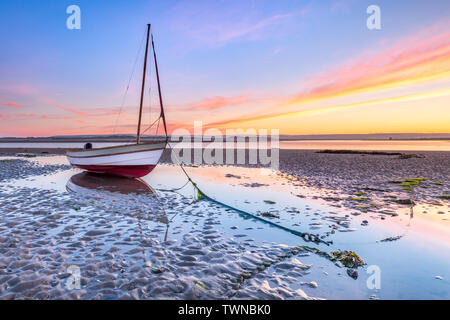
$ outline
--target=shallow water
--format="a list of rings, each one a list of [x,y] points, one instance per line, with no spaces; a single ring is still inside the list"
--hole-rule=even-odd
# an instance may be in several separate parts
[[[291,141],[279,141],[279,149],[290,149],[309,150],[324,149],[351,150],[406,151],[450,151],[450,140],[295,140]],[[64,149],[77,148],[83,148],[85,142],[16,142],[12,143],[0,143],[0,148],[60,148]],[[97,148],[128,144],[123,142],[96,142],[92,144]],[[222,144],[206,143],[202,143],[202,147],[229,147],[226,143]],[[190,148],[194,145],[190,143],[178,143],[172,142],[173,146],[177,148],[185,147]],[[259,148],[263,149],[271,146],[260,144]],[[229,144],[234,149],[236,144]]]
[[[234,167],[188,167],[188,172],[204,193],[220,201],[254,214],[268,211],[280,217],[267,219],[295,230],[322,235],[334,231],[324,238],[334,242],[329,246],[307,242],[299,237],[256,220],[243,217],[234,211],[205,200],[193,203],[195,190],[189,185],[175,193],[158,190],[181,187],[187,181],[178,166],[159,165],[152,173],[142,179],[139,186],[150,186],[149,192],[141,194],[128,193],[120,194],[96,187],[76,169],[61,168],[48,173],[3,181],[0,188],[0,202],[3,212],[0,222],[0,249],[4,255],[0,261],[0,297],[7,298],[189,298],[194,299],[214,298],[299,299],[312,297],[330,299],[367,299],[373,295],[381,299],[450,299],[450,208],[423,203],[414,207],[412,218],[410,208],[398,208],[396,218],[375,213],[355,215],[355,210],[339,208],[316,198],[323,190],[300,186],[296,181],[268,169]],[[323,257],[303,251],[291,254],[296,245],[307,245],[328,252],[338,249],[356,251],[368,265],[358,270],[359,276],[356,280],[349,277],[346,270]],[[67,290],[67,268],[72,265],[79,266],[82,280],[81,289]],[[66,165],[67,161],[62,155],[29,159],[39,167]],[[370,275],[365,271],[374,264],[381,270],[381,289],[369,289],[366,282]],[[396,241],[376,242],[394,236],[404,236]],[[241,274],[251,273],[248,279],[241,280]],[[361,225],[363,220],[369,221],[366,226]]]

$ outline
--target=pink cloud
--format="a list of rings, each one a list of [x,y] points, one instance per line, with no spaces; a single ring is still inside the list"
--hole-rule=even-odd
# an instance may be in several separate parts
[[[91,114],[89,113],[84,111],[78,110],[64,106],[50,99],[49,99],[43,98],[45,99],[40,99],[41,102],[46,103],[46,104],[62,110],[75,114],[79,116],[87,116]]]
[[[436,77],[450,69],[450,33],[433,34],[430,30],[425,37],[422,33],[411,36],[404,39],[377,54],[367,55],[357,59],[353,59],[345,65],[312,78],[307,82],[306,89],[292,99],[292,103],[306,102],[316,99],[327,99],[337,95],[347,95],[362,91],[369,91],[385,86],[400,86],[406,82],[415,83],[427,81],[431,77]]]
[[[19,118],[35,118],[37,117],[36,114],[31,114],[22,113],[14,115]]]
[[[213,110],[225,107],[241,105],[249,101],[251,97],[250,93],[249,94],[230,97],[217,96],[209,98],[206,98],[199,102],[191,106],[190,110]]]
[[[23,108],[19,105],[11,102],[7,102],[7,103],[3,105],[5,106],[19,108]]]
[[[396,88],[402,88],[421,83],[428,83],[433,80],[448,78],[448,70],[450,70],[450,34],[447,24],[440,24],[413,34],[382,50],[375,51],[356,58],[354,57],[348,62],[334,69],[310,78],[306,83],[305,87],[300,92],[289,97],[281,97],[270,107],[260,111],[258,115],[250,114],[227,120],[212,123],[211,125],[225,125],[233,123],[263,119],[290,113],[292,109],[285,109],[294,106],[305,106],[309,103],[362,93],[376,92],[382,90]]]

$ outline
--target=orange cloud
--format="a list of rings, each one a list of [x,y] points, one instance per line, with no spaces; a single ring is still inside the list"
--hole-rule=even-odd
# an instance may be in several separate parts
[[[410,39],[410,42],[401,41],[401,48],[397,45],[387,49],[379,54],[371,57],[365,57],[355,62],[314,78],[307,84],[312,88],[293,97],[286,103],[290,105],[302,103],[306,103],[359,93],[425,82],[450,76],[450,33],[429,37],[424,40]]]
[[[437,80],[450,78],[450,33],[438,33],[437,26],[423,32],[408,37],[377,54],[366,55],[356,60],[355,59],[341,67],[314,77],[308,81],[304,90],[298,94],[285,98],[280,98],[276,104],[264,110],[260,111],[258,116],[251,115],[209,124],[208,126],[218,125],[223,126],[256,120],[261,120],[285,115],[303,113],[312,109],[292,110],[297,106],[306,106],[311,103],[365,93],[374,93],[389,89],[406,88],[412,85],[427,83]],[[323,107],[322,110],[333,110],[337,108],[344,108],[348,106],[344,104],[333,107]],[[360,106],[365,105],[364,100],[351,105]],[[428,94],[424,93],[412,96],[419,98]],[[392,94],[392,100],[397,98]],[[374,101],[365,101],[370,104]]]

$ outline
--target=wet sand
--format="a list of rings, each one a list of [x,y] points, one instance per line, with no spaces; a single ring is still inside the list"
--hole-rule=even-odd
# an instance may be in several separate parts
[[[332,247],[307,243],[296,237],[238,216],[233,211],[206,201],[194,202],[189,193],[157,192],[157,197],[153,194],[110,194],[104,190],[88,190],[83,186],[71,192],[66,191],[67,180],[80,171],[71,168],[62,157],[38,154],[37,158],[5,157],[0,159],[0,299],[316,299],[321,298],[362,299],[402,297],[411,298],[448,298],[448,263],[419,248],[413,234],[405,240],[388,242],[375,251],[359,243],[362,237],[373,246],[388,235],[399,235],[405,215],[409,218],[412,204],[403,204],[392,201],[410,199],[417,203],[416,207],[440,219],[436,224],[444,228],[443,237],[448,240],[449,200],[440,199],[440,195],[449,194],[449,154],[444,152],[420,152],[425,158],[399,159],[395,156],[326,154],[297,150],[280,150],[280,171],[261,179],[238,167],[215,168],[211,166],[189,169],[200,179],[205,175],[202,184],[207,192],[220,185],[237,191],[228,195],[220,190],[215,193],[231,203],[240,201],[239,205],[261,213],[266,210],[274,214],[273,221],[302,230],[323,235],[337,243]],[[366,276],[364,270],[358,268],[359,276],[357,282],[347,274],[347,269],[297,245],[309,245],[328,252],[339,249],[355,250],[370,264],[386,265],[383,270],[385,292],[368,290],[365,285]],[[159,173],[146,179],[155,188],[180,186],[184,181],[174,166],[159,166]],[[396,292],[396,288],[406,284],[392,281],[405,276],[421,279],[418,283],[426,292],[411,290]],[[414,263],[422,270],[431,270],[425,275],[413,270],[407,275],[397,274],[395,269],[402,269],[413,256],[422,259]],[[408,178],[424,178],[408,192],[397,182]],[[80,289],[71,289],[73,266],[80,268]],[[391,264],[393,252],[402,262],[400,268]],[[299,200],[296,205],[284,200],[285,195]],[[275,200],[275,204],[266,203],[262,200]],[[313,201],[322,202],[326,205],[316,205]],[[379,224],[386,219],[387,225]]]
[[[411,203],[405,200],[441,205],[449,203],[440,196],[450,195],[450,152],[442,151],[416,151],[412,152],[396,151],[401,155],[365,154],[343,154],[321,153],[321,150],[296,150],[282,149],[278,152],[280,156],[279,167],[279,174],[294,181],[297,186],[305,186],[320,189],[321,193],[316,196],[336,206],[341,206],[366,212],[394,213],[395,209],[399,207],[399,202],[405,202],[408,207]],[[413,178],[423,179],[418,186],[414,186],[412,190],[404,190],[405,180]],[[172,163],[169,152],[165,152],[160,162],[167,163]],[[258,164],[254,165],[247,164],[243,167],[262,167]],[[246,153],[246,163],[248,163],[248,153]]]
[[[402,159],[398,156],[379,155],[343,154],[332,154],[318,153],[314,151],[292,150],[280,150],[280,171],[299,179],[301,184],[326,190],[322,198],[335,204],[359,209],[363,211],[383,211],[387,208],[393,208],[397,207],[396,201],[410,199],[419,203],[445,204],[449,202],[438,197],[450,194],[450,152],[408,152],[404,154],[420,154],[423,158]],[[414,186],[412,190],[403,189],[405,183],[398,183],[411,178],[427,179],[421,182],[419,186]]]
[[[15,184],[15,168],[23,168],[22,181],[31,184],[36,177],[32,172],[40,174],[41,180],[46,175],[67,172],[67,165],[40,166],[31,160],[11,159],[1,159],[0,164],[1,172],[11,172],[2,177],[4,183],[0,188],[0,204],[2,211],[0,222],[0,299],[218,299],[237,298],[260,299],[314,299],[305,293],[294,277],[303,277],[311,266],[298,261],[301,256],[310,256],[309,252],[295,247],[272,243],[257,244],[249,238],[242,239],[242,230],[234,239],[218,230],[223,213],[216,206],[206,202],[191,204],[192,200],[174,193],[160,194],[158,198],[152,194],[109,194],[102,191],[82,193],[63,193],[49,189],[33,188]],[[72,267],[80,268],[80,288],[71,289],[72,275]],[[276,276],[264,275],[264,271],[274,265],[281,270]],[[171,223],[170,238],[166,239],[170,220],[177,214],[177,223]]]

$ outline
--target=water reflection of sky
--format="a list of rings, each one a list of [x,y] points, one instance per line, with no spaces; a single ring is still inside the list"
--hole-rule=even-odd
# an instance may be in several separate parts
[[[330,247],[306,243],[301,238],[252,219],[246,219],[235,212],[205,201],[185,208],[194,214],[204,206],[212,206],[222,213],[222,224],[217,227],[231,237],[242,237],[259,242],[265,241],[290,245],[312,245],[328,252],[337,249],[356,251],[369,265],[378,265],[382,270],[382,288],[376,295],[381,298],[413,298],[450,299],[450,234],[449,207],[438,207],[427,204],[421,204],[415,207],[412,220],[408,208],[398,210],[398,216],[381,220],[378,215],[369,213],[354,217],[349,209],[332,207],[320,200],[311,199],[321,191],[302,187],[276,173],[256,168],[228,167],[191,167],[186,169],[202,190],[211,197],[240,209],[256,214],[265,211],[275,212],[280,218],[272,221],[300,231],[321,234],[331,230],[330,226],[335,224],[336,218],[341,218],[349,222],[348,229],[355,231],[345,232],[338,231],[325,239],[335,242]],[[323,265],[322,273],[312,269],[312,278],[322,281],[318,291],[328,298],[367,298],[371,291],[366,288],[365,281],[369,275],[360,269],[360,278],[356,281],[347,277],[344,270],[339,271],[343,276],[335,276],[336,272],[329,272],[337,267],[321,257],[310,257],[318,264]],[[33,177],[12,181],[5,183],[17,187],[34,187],[42,189],[53,189],[66,193],[66,183],[80,170],[72,169],[45,176]],[[159,165],[152,173],[142,179],[155,190],[176,188],[185,184],[186,179],[179,167],[170,165]],[[42,164],[67,164],[64,156],[54,157],[37,157],[30,160]],[[176,229],[191,228],[175,218],[170,225],[169,237],[177,238]],[[187,197],[193,197],[194,191],[191,186],[187,186],[178,192]],[[389,242],[376,242],[379,240],[399,235],[404,235],[400,240]],[[368,220],[368,226],[361,225],[362,220]],[[267,204],[264,200],[274,201],[276,204]],[[440,275],[444,280],[435,279]],[[165,193],[169,198],[171,193]]]
[[[387,150],[410,151],[450,151],[450,140],[359,140],[295,140],[291,141],[279,141],[279,149],[302,149],[306,150],[323,149],[336,149],[365,150]],[[82,148],[85,142],[15,142],[13,143],[0,143],[0,148],[60,148],[64,149],[75,148]],[[93,142],[95,148],[121,145],[125,142]],[[226,143],[204,142],[202,147],[227,147]],[[180,142],[180,143],[173,142],[172,145],[177,148],[194,147],[193,143]],[[265,149],[268,144],[260,142],[259,148]],[[229,144],[233,148],[239,144]],[[129,144],[135,143],[132,140]]]

